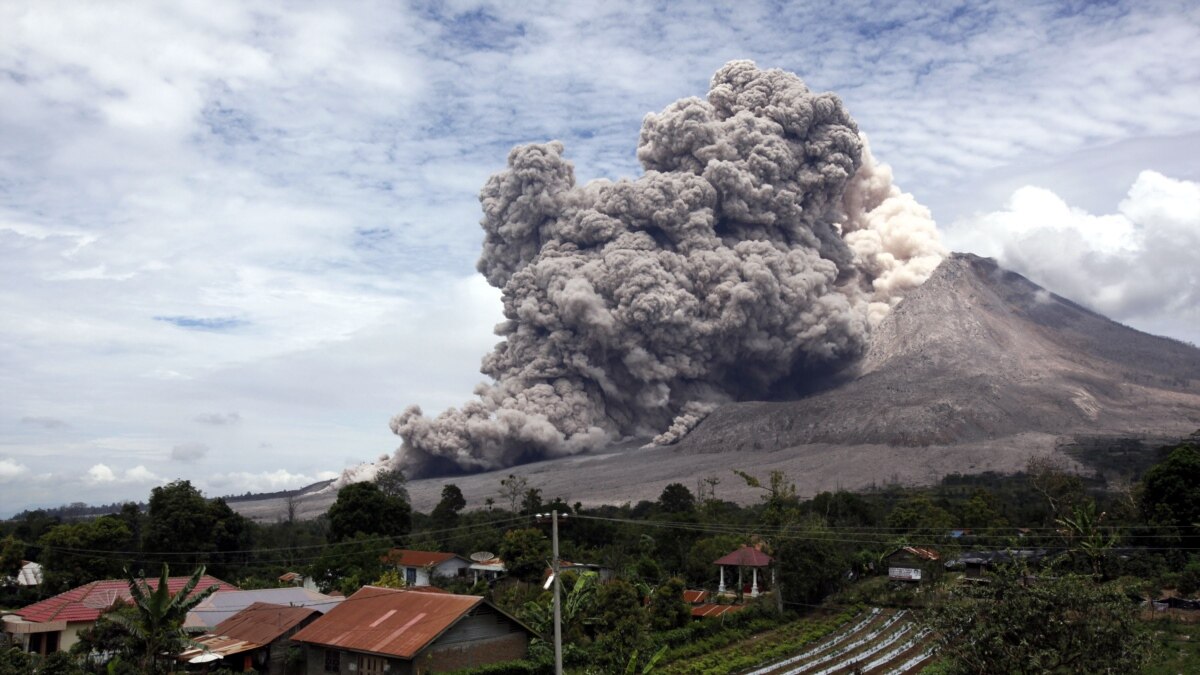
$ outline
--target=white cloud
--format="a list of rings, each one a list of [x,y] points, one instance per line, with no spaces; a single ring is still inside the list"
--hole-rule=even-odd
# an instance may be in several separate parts
[[[1055,292],[1079,302],[1117,320],[1193,328],[1193,336],[1200,336],[1200,269],[1193,261],[1200,246],[1200,183],[1172,179],[1153,171],[1142,171],[1115,213],[1094,215],[1070,206],[1049,190],[1028,186],[1015,191],[1004,210],[981,215],[956,223],[946,235],[953,247],[997,258],[1002,264],[1027,276]]]
[[[101,464],[96,464],[89,469],[87,473],[87,480],[92,483],[110,483],[117,480],[115,473],[107,465]]]
[[[137,484],[160,483],[166,482],[143,465],[138,465],[126,470],[123,474],[119,475],[111,468],[105,464],[99,463],[92,466],[84,476],[84,482],[91,485],[114,484]]]
[[[0,482],[8,482],[23,477],[29,473],[28,467],[9,458],[4,458],[0,460]]]

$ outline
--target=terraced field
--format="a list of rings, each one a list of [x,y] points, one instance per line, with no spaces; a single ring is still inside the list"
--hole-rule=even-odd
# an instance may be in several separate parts
[[[798,654],[751,671],[746,675],[826,675],[858,673],[874,675],[906,675],[920,672],[932,656],[930,635],[915,624],[906,611],[871,609],[822,641]]]

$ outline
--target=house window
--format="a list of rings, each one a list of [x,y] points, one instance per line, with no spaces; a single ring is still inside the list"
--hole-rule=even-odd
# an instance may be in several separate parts
[[[332,650],[326,650],[324,657],[324,672],[340,672],[340,652]]]

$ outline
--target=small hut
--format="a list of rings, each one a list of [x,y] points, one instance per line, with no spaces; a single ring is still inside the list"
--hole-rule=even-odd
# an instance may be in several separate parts
[[[767,581],[767,575],[766,570],[772,566],[773,558],[756,548],[749,546],[743,546],[738,549],[720,558],[713,563],[719,567],[720,579],[718,592],[722,593],[726,592],[725,573],[726,567],[737,567],[737,589],[742,592],[746,592],[743,580],[743,568],[752,568],[752,583],[749,589],[749,596],[758,597],[760,590],[759,570],[763,569],[762,581],[765,585]]]

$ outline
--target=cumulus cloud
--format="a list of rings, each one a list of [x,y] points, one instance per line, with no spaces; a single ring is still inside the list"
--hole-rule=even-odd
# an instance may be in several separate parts
[[[1196,251],[1200,250],[1200,183],[1174,179],[1150,170],[1141,172],[1114,213],[1096,215],[1071,206],[1052,191],[1030,185],[1016,190],[1002,211],[985,214],[956,223],[949,236],[955,247],[996,258],[1001,264],[1025,275],[1048,288],[1115,319],[1129,322],[1166,316],[1174,318],[1181,325],[1200,326],[1200,267],[1195,264]]]
[[[126,484],[160,483],[164,480],[141,464],[126,470],[123,474],[119,474],[104,463],[99,463],[92,466],[87,472],[84,477],[85,482],[93,485],[121,483]]]
[[[190,462],[202,459],[209,453],[210,449],[206,444],[194,442],[175,445],[171,450],[170,457],[173,461]]]
[[[26,476],[29,472],[28,467],[10,458],[4,458],[0,460],[0,482],[8,482]]]
[[[507,169],[489,178],[480,195],[485,241],[477,269],[502,292],[505,320],[495,330],[504,340],[484,360],[482,371],[495,381],[477,388],[479,399],[429,420],[415,405],[392,419],[392,429],[405,440],[398,459],[413,474],[487,469],[595,448],[623,435],[655,435],[658,443],[675,442],[722,401],[775,396],[806,386],[808,379],[859,357],[870,330],[906,292],[922,283],[945,254],[928,210],[893,185],[891,171],[874,160],[848,111],[834,94],[813,92],[795,75],[779,70],[761,70],[750,61],[733,61],[714,74],[707,99],[685,98],[644,119],[636,154],[646,172],[638,178],[578,185],[560,142],[517,147],[509,153]]]
[[[199,415],[195,417],[195,421],[204,424],[218,426],[233,425],[241,422],[241,417],[239,413],[235,412],[225,413],[208,413]]]

